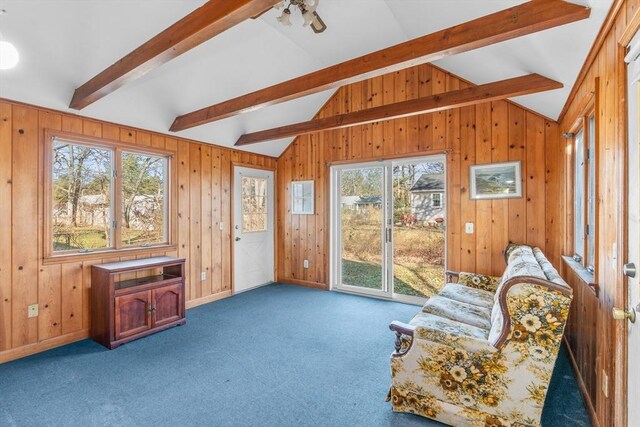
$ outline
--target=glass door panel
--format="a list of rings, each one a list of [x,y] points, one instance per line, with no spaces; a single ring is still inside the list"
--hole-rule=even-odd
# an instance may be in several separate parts
[[[393,163],[392,168],[393,221],[392,258],[393,293],[396,295],[425,298],[436,294],[444,285],[446,243],[446,196],[445,165],[443,157],[417,161]]]
[[[384,200],[384,167],[366,167],[354,169],[345,169],[338,171],[339,182],[340,224],[341,243],[339,264],[340,274],[340,286],[356,287],[373,291],[386,291],[385,286],[384,244],[383,240],[385,219]]]

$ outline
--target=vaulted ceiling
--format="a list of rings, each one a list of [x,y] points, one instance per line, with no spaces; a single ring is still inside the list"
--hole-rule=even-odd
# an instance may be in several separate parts
[[[245,21],[83,109],[81,115],[166,133],[176,116],[275,84],[374,51],[522,3],[515,0],[321,0],[318,11],[329,28],[323,34],[316,34],[301,25],[301,17],[294,15],[293,27],[283,27],[275,21],[279,11],[271,10],[257,19]],[[74,89],[131,51],[203,4],[206,0],[171,0],[157,1],[135,0],[0,0],[0,8],[8,12],[0,18],[0,33],[18,48],[22,59],[16,68],[0,72],[0,97],[67,111]],[[613,0],[574,1],[593,8],[589,19],[439,60],[435,64],[476,84],[481,84],[531,73],[538,73],[563,83],[565,88],[514,98],[516,102],[553,119],[557,118]],[[232,146],[242,134],[311,119],[334,91],[327,91],[179,132],[180,136],[223,146]],[[293,138],[242,147],[249,151],[278,156]]]

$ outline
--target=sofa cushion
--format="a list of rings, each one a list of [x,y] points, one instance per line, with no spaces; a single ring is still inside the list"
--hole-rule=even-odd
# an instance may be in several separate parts
[[[544,255],[538,247],[533,248],[533,253],[535,257],[542,269],[548,280],[560,285],[568,287],[568,284],[562,279],[557,271]]]
[[[532,248],[528,245],[519,243],[509,243],[505,249],[505,256],[508,264],[509,261],[510,263],[510,259],[512,255],[516,256],[520,256],[521,255],[523,251],[527,251],[527,249],[531,249]]]
[[[491,313],[490,309],[450,299],[438,295],[430,298],[425,304],[422,310],[424,313],[428,313],[477,327],[487,330],[491,328]]]
[[[499,286],[495,295],[495,299],[497,300],[501,290],[506,282],[510,279],[517,276],[528,276],[535,277],[547,280],[547,277],[541,267],[533,252],[532,248],[528,246],[520,246],[516,249],[512,250],[509,259],[509,263],[506,268]]]
[[[501,277],[497,277],[481,274],[477,274],[465,272],[459,272],[458,279],[457,283],[472,288],[479,289],[490,292],[495,292],[501,281]]]
[[[488,331],[484,329],[460,322],[431,314],[422,312],[419,312],[409,323],[417,328],[417,334],[420,335],[420,327],[443,332],[458,336],[484,340],[488,340]]]
[[[451,283],[445,285],[443,289],[438,294],[438,295],[446,298],[481,307],[490,309],[494,303],[494,294],[484,290],[469,287],[459,284]]]

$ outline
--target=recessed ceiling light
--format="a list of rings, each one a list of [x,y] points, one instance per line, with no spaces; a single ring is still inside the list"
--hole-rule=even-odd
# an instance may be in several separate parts
[[[19,61],[19,55],[17,50],[14,45],[9,42],[0,39],[0,70],[7,70],[12,68],[16,66]]]

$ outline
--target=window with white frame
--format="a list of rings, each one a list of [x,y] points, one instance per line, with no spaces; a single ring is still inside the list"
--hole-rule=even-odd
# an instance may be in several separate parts
[[[291,199],[291,214],[305,214],[309,215],[314,213],[314,181],[311,180],[307,181],[296,181],[292,182]]]
[[[431,199],[432,207],[437,208],[443,207],[442,206],[442,193],[432,193],[431,195]]]
[[[574,259],[579,262],[591,272],[595,271],[596,263],[596,119],[594,110],[592,105],[578,120],[574,128],[572,152],[574,157],[573,162],[573,231]]]

